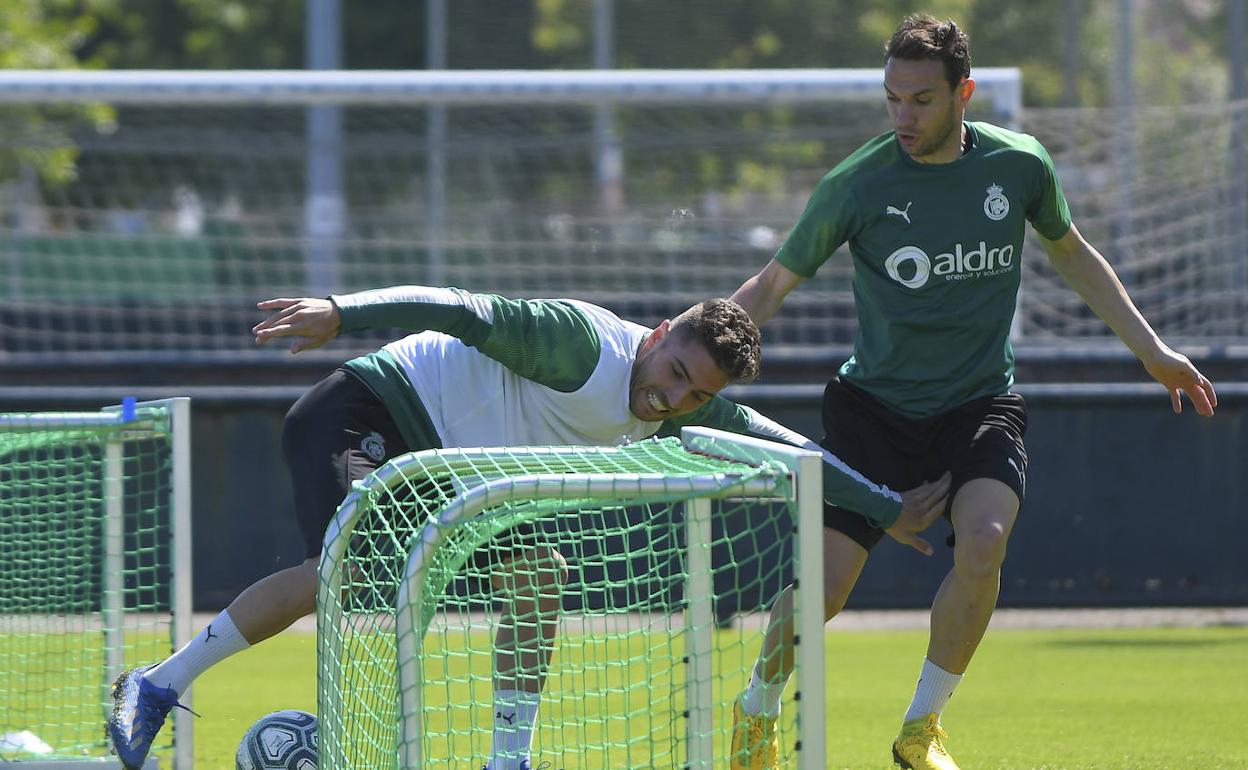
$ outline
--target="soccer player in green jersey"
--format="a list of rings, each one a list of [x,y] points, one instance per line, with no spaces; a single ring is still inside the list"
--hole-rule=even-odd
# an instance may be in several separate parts
[[[268,638],[315,609],[318,561],[326,527],[354,482],[405,452],[448,447],[559,445],[613,445],[676,431],[682,424],[704,425],[820,449],[816,444],[717,393],[732,381],[753,379],[760,361],[758,329],[738,304],[722,299],[705,301],[651,329],[626,321],[599,306],[573,300],[515,300],[451,289],[407,285],[330,297],[273,299],[258,304],[271,315],[252,329],[258,343],[289,337],[293,353],[323,345],[342,333],[367,328],[399,328],[413,333],[348,362],[307,391],[287,414],[281,439],[307,559],[252,584],[190,642],[165,661],[125,672],[116,683],[109,733],[121,763],[132,770],[141,767],[167,714],[196,677],[221,660]],[[489,561],[493,584],[508,600],[496,632],[493,754],[487,770],[528,770],[532,734],[558,621],[561,588],[568,572],[562,556],[527,533],[515,533],[499,559]],[[900,494],[870,482],[823,449],[826,498],[881,517],[932,520],[941,514],[948,477]]]
[[[852,355],[826,389],[823,402],[824,446],[872,479],[901,489],[949,470],[952,474],[947,515],[955,533],[953,565],[933,601],[929,644],[914,698],[892,750],[902,768],[954,770],[939,717],[983,636],[996,603],[1006,544],[1026,490],[1025,403],[1011,389],[1014,368],[1009,336],[1018,291],[1025,225],[1030,222],[1056,271],[1112,329],[1170,395],[1176,413],[1184,392],[1201,415],[1212,415],[1217,402],[1212,385],[1187,358],[1166,346],[1136,309],[1109,264],[1076,230],[1047,151],[1032,137],[963,118],[974,89],[967,36],[952,22],[917,14],[904,19],[885,47],[884,90],[893,130],[867,142],[821,179],[796,225],[774,258],[732,296],[761,324],[774,315],[788,293],[846,243],[853,261],[853,286],[859,329]],[[793,668],[791,599],[786,593],[776,602],[751,683],[736,704],[732,768],[774,768],[780,695]],[[825,615],[829,620],[842,609],[872,549],[887,533],[929,555],[933,552],[911,523],[829,504],[825,509]]]

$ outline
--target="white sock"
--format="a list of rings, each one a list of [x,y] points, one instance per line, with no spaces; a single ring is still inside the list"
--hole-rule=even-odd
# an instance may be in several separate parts
[[[961,674],[953,674],[941,668],[925,658],[913,701],[905,715],[904,722],[922,718],[933,713],[940,715],[962,678]]]
[[[779,716],[781,708],[780,703],[782,694],[788,682],[788,677],[777,683],[770,683],[763,680],[759,671],[759,664],[755,664],[748,687],[742,697],[742,710],[747,714],[753,715],[762,714],[773,719]]]
[[[170,657],[144,674],[144,678],[156,686],[171,688],[180,695],[188,688],[193,680],[209,668],[224,659],[249,647],[247,640],[243,637],[226,611],[222,612],[192,640]]]
[[[541,699],[541,693],[515,690],[495,690],[494,695],[493,755],[488,765],[489,770],[519,770],[520,761],[530,759],[533,729]]]

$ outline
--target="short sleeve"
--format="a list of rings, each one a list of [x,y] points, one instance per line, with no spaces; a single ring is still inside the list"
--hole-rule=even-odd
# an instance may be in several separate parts
[[[1057,240],[1066,234],[1071,225],[1071,217],[1068,205],[1055,171],[1052,159],[1046,149],[1037,141],[1035,145],[1035,155],[1039,159],[1041,167],[1033,189],[1033,197],[1027,211],[1027,218],[1038,233],[1050,241]]]
[[[847,167],[842,164],[822,179],[808,201],[805,209],[784,243],[775,256],[776,261],[803,278],[813,277],[820,266],[844,243],[851,238],[859,225],[859,219],[849,183]]]

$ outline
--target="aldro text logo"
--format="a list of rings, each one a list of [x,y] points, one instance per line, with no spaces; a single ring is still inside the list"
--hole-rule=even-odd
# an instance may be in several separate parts
[[[1012,244],[991,248],[983,241],[969,248],[960,243],[956,244],[953,251],[939,254],[932,258],[918,246],[908,245],[895,250],[885,261],[885,268],[890,278],[911,289],[922,288],[934,274],[948,281],[973,279],[1006,273],[1013,269],[1014,248]]]

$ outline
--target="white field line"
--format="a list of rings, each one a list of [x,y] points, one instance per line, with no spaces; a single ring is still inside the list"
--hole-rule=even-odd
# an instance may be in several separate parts
[[[1081,608],[1000,609],[993,615],[992,629],[1132,628],[1248,626],[1248,607],[1158,607],[1154,608]],[[921,630],[928,628],[928,610],[846,610],[827,625],[828,633],[888,630]],[[599,630],[650,629],[654,631],[683,628],[683,617],[657,614],[606,615],[566,614],[563,619],[563,631],[572,633]],[[102,631],[99,615],[9,615],[0,615],[0,635],[34,633],[51,634]],[[490,613],[471,613],[466,615],[436,616],[432,630],[455,628],[490,629],[494,618]],[[166,632],[170,616],[157,614],[127,615],[125,626],[128,632]],[[752,613],[735,617],[729,627],[740,630],[762,630],[767,618],[766,613]],[[296,622],[290,630],[306,633],[315,632],[315,617],[309,616]],[[212,621],[217,613],[196,613],[193,626],[197,631]]]
[[[1135,628],[1248,626],[1248,607],[1219,607],[1207,608],[1164,607],[1160,608],[1056,608],[1024,609],[1004,608],[996,611],[991,624],[991,629]],[[827,625],[828,633],[888,630],[924,630],[928,628],[929,614],[927,610],[846,610]],[[584,629],[662,629],[683,627],[683,617],[658,614],[625,615],[565,615],[563,619],[564,630],[574,632]],[[490,629],[491,616],[485,613],[473,613],[469,617],[435,618],[433,630],[448,627]],[[742,630],[762,630],[767,618],[766,613],[752,613],[734,618],[731,627]],[[292,630],[299,632],[315,632],[315,617],[308,617],[296,622]],[[196,630],[212,621],[214,614],[196,615]]]

